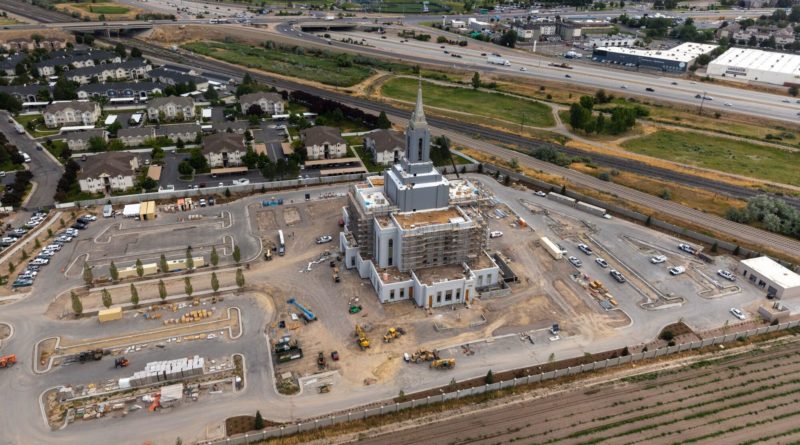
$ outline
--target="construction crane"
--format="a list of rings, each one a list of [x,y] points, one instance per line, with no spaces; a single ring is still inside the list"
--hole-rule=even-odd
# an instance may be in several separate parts
[[[287,303],[293,305],[298,308],[301,312],[303,316],[308,322],[315,321],[317,318],[315,314],[298,302],[297,302],[295,298],[290,298],[292,299],[287,300]]]
[[[356,337],[358,337],[358,343],[362,350],[364,350],[370,347],[370,343],[363,328],[360,324],[356,324],[355,329]]]
[[[450,369],[454,368],[456,362],[455,359],[438,359],[431,362],[430,368],[435,369]]]
[[[16,364],[17,360],[16,355],[12,354],[13,355],[0,356],[0,368],[7,368],[12,366]]]

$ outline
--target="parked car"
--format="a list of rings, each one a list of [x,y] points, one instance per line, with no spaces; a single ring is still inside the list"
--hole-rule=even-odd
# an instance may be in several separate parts
[[[79,221],[77,222],[71,226],[71,228],[79,230],[83,230],[87,228],[87,224],[86,224]]]
[[[579,244],[578,246],[579,250],[580,250],[587,255],[591,255],[593,253],[592,249],[588,246],[584,244]]]
[[[604,268],[606,268],[608,267],[608,263],[603,259],[599,257],[598,256],[595,260],[595,262],[599,265]]]
[[[658,255],[650,258],[650,262],[653,264],[658,264],[663,263],[666,261],[667,257],[663,255]]]
[[[199,201],[200,208],[201,207],[206,207],[207,203],[205,199],[203,198],[202,197]]]
[[[504,236],[502,231],[491,231],[490,234],[490,238],[496,238]]]
[[[323,235],[316,239],[316,243],[319,244],[327,243],[332,241],[332,237],[329,235]]]
[[[578,268],[582,266],[582,261],[579,259],[573,256],[570,256],[568,259],[570,263],[572,263],[575,267],[579,267]]]
[[[622,274],[613,268],[611,271],[610,269],[610,274],[614,279],[620,283],[624,283],[626,280]]]
[[[83,224],[84,226],[88,226],[88,225],[91,221],[87,219],[84,217],[80,217],[77,219],[77,223]]]
[[[96,221],[97,219],[97,217],[93,215],[89,214],[85,214],[87,215],[83,215],[82,218],[87,220],[91,222],[92,221]]]
[[[740,320],[745,320],[746,318],[745,314],[740,310],[736,308],[731,308],[730,311],[730,313]]]
[[[736,279],[734,275],[730,271],[724,270],[718,270],[717,273],[720,276],[730,281],[735,281]]]
[[[695,249],[691,246],[687,244],[682,243],[680,244],[679,244],[678,248],[683,251],[691,254],[695,254],[696,253]]]
[[[684,266],[674,266],[669,269],[669,273],[674,276],[676,276],[684,273],[686,270]]]

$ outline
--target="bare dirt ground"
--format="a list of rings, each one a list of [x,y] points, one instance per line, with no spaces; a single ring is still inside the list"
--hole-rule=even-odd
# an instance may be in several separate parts
[[[132,20],[139,14],[147,12],[143,9],[134,7],[127,5],[110,2],[104,2],[91,5],[96,7],[109,6],[115,6],[127,8],[129,10],[122,14],[105,14],[90,12],[89,8],[80,7],[73,4],[65,3],[55,5],[57,9],[69,14],[76,12],[86,17],[89,17],[93,20],[98,20],[102,14],[107,20]]]
[[[8,338],[11,333],[11,331],[10,326],[9,326],[5,324],[0,324],[0,340],[4,340],[4,339]]]
[[[32,34],[39,34],[46,38],[59,38],[74,43],[74,38],[73,34],[52,28],[47,28],[45,29],[37,29],[35,32],[30,30],[6,30],[0,31],[0,41],[22,38],[30,38]]]
[[[800,366],[796,358],[800,351],[800,344],[792,342],[785,345],[776,344],[717,359],[705,360],[667,371],[644,374],[589,387],[549,389],[532,399],[515,403],[507,402],[487,409],[465,410],[442,417],[441,421],[423,426],[410,426],[402,431],[404,444],[434,444],[457,443],[484,444],[534,443],[685,444],[794,443],[798,438],[797,419],[800,414],[796,401],[800,386],[797,378]],[[363,434],[359,443],[376,444],[392,441],[387,435]]]

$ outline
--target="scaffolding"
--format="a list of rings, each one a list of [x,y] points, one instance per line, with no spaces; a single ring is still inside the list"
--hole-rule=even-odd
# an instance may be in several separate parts
[[[485,247],[486,241],[486,227],[482,220],[469,220],[459,223],[452,223],[435,225],[418,228],[401,232],[401,261],[397,268],[402,272],[423,268],[459,264],[477,259]]]

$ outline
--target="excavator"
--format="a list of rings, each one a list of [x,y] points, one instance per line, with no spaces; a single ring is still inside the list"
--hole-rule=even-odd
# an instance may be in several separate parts
[[[0,356],[0,368],[6,368],[11,367],[17,363],[16,355],[12,354],[13,355]]]
[[[389,343],[400,336],[405,334],[405,330],[403,328],[399,328],[391,327],[384,336],[383,339],[385,343]]]
[[[432,361],[439,360],[439,356],[436,351],[424,350],[418,350],[411,356],[410,361],[415,362],[413,363],[418,363],[422,361]]]
[[[435,369],[450,369],[454,368],[456,363],[455,359],[438,359],[431,362],[430,368]]]
[[[364,350],[370,347],[370,343],[363,328],[360,324],[356,324],[355,329],[356,337],[358,337],[358,343],[362,350]]]

